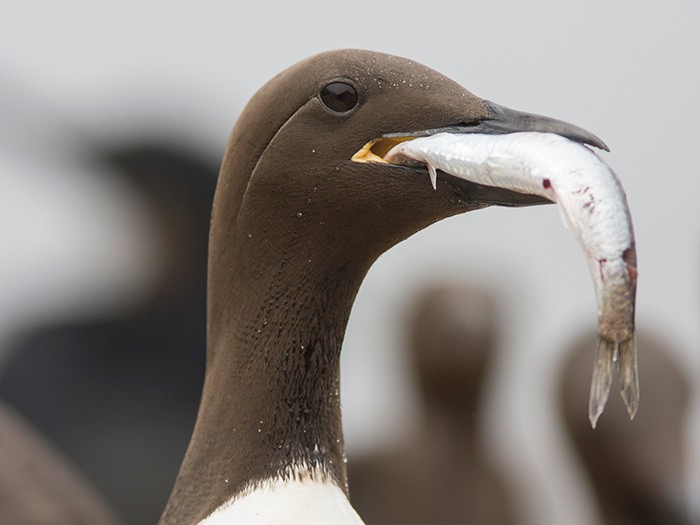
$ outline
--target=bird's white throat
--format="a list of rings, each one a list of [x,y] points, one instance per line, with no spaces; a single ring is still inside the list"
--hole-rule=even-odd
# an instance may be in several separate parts
[[[266,480],[235,496],[218,508],[200,523],[200,525],[228,525],[232,524],[261,525],[277,525],[283,523],[289,525],[365,525],[350,504],[344,491],[318,469],[295,469],[295,472]]]

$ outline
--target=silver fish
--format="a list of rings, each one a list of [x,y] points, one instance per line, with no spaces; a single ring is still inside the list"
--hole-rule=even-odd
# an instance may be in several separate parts
[[[598,324],[599,340],[594,366],[589,405],[589,418],[594,428],[606,404],[611,386],[613,369],[617,364],[622,396],[631,419],[636,414],[639,402],[638,374],[634,330],[635,299],[637,275],[634,233],[624,191],[614,172],[589,148],[555,134],[531,132],[496,135],[443,133],[402,142],[392,148],[381,160],[389,163],[426,165],[434,188],[437,181],[437,169],[471,182],[542,196],[558,204],[565,223],[573,230],[584,252],[595,287],[598,309]]]

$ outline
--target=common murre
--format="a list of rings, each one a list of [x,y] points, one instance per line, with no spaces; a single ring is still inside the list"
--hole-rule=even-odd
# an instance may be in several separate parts
[[[553,119],[520,113],[482,100],[440,74],[410,60],[367,51],[343,50],[320,54],[286,69],[259,90],[243,111],[229,140],[215,197],[210,234],[208,297],[208,361],[203,395],[193,436],[161,523],[362,523],[348,503],[339,395],[339,353],[351,306],[365,273],[379,255],[406,237],[443,218],[492,205],[521,206],[549,202],[544,198],[476,184],[440,174],[433,192],[425,169],[362,161],[362,157],[378,156],[405,138],[445,131],[501,134],[519,131],[546,131],[599,147],[603,142],[584,130]]]

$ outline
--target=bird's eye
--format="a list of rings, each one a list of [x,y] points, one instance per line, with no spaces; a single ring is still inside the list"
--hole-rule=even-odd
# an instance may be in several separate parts
[[[356,89],[351,85],[345,82],[332,82],[322,88],[319,95],[321,102],[330,110],[336,113],[345,113],[353,109],[358,104],[358,95]]]

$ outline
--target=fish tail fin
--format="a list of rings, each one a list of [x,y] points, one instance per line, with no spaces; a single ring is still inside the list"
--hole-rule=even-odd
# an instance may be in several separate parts
[[[594,430],[598,420],[604,409],[608,399],[612,381],[612,375],[618,347],[618,343],[601,338],[599,338],[595,359],[589,401],[589,419]]]
[[[437,171],[435,167],[428,163],[427,166],[431,183],[432,186],[434,190],[436,190],[437,176]]]
[[[637,412],[639,404],[639,385],[637,359],[636,343],[634,337],[620,343],[618,377],[620,381],[621,389],[621,396],[627,408],[630,419],[634,418]]]

